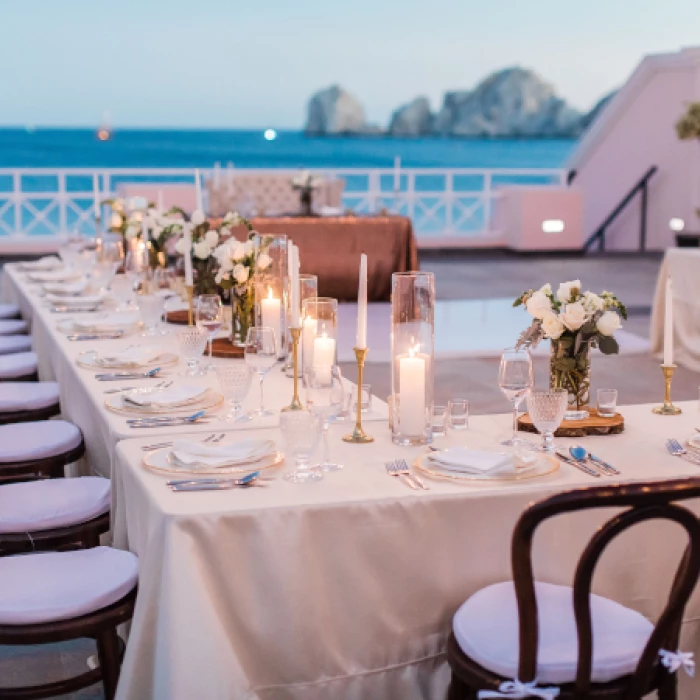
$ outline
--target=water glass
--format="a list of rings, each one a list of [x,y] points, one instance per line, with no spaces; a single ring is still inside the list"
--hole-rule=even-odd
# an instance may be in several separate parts
[[[518,438],[518,430],[517,425],[518,411],[520,404],[534,384],[534,377],[531,357],[528,349],[509,348],[504,351],[502,355],[499,370],[499,386],[513,407],[513,423],[512,438],[500,442],[505,445],[516,445]]]
[[[205,374],[199,366],[199,359],[202,355],[206,347],[207,339],[207,333],[196,327],[187,327],[189,328],[177,330],[177,339],[180,351],[187,363],[187,370],[180,374],[187,377],[200,376]]]
[[[148,295],[142,294],[137,296],[137,306],[139,310],[142,321],[146,329],[141,335],[148,337],[155,336],[159,334],[158,328],[163,316],[165,305],[165,299],[158,295]]]
[[[285,480],[295,483],[307,483],[323,479],[323,471],[318,467],[310,467],[310,458],[320,442],[322,430],[322,421],[321,417],[306,409],[290,411],[284,411],[280,413],[280,427],[284,440],[286,451],[294,457],[295,463],[295,470],[284,476]]]
[[[309,409],[315,414],[321,417],[323,424],[323,461],[318,466],[324,471],[336,471],[342,469],[344,465],[331,461],[328,440],[329,424],[339,416],[343,409],[345,394],[339,368],[335,367],[315,366],[305,373],[306,397],[306,402]]]
[[[433,437],[441,437],[446,435],[447,431],[447,420],[448,414],[446,406],[439,406],[437,405],[433,407],[432,426],[432,433]]]
[[[195,303],[195,319],[197,327],[208,333],[209,349],[209,358],[210,364],[205,368],[210,371],[213,369],[212,360],[213,340],[223,325],[223,309],[220,296],[217,294],[204,294],[197,297]]]
[[[231,408],[230,412],[222,417],[223,421],[240,423],[250,420],[249,416],[243,413],[241,405],[249,391],[253,374],[250,368],[243,363],[216,365],[215,370],[221,389]]]
[[[245,363],[258,374],[260,391],[260,406],[258,410],[252,411],[250,415],[265,416],[272,416],[275,412],[265,409],[264,404],[263,382],[266,375],[275,364],[278,356],[277,343],[275,333],[271,327],[258,326],[248,329],[244,351]]]
[[[361,400],[360,407],[361,413],[366,413],[371,410],[372,400],[372,388],[370,384],[362,384],[360,394]],[[352,407],[353,411],[357,411],[357,387],[355,387],[353,391]]]
[[[597,410],[598,416],[607,418],[612,417],[616,414],[616,409],[618,392],[614,389],[597,389]]]
[[[124,261],[124,271],[132,283],[133,290],[136,291],[145,279],[149,269],[149,258],[148,249],[140,242],[132,245],[131,249],[127,252]]]
[[[126,274],[116,274],[110,284],[110,289],[119,303],[117,308],[120,310],[128,310],[132,308],[131,303],[134,292],[132,280]]]
[[[455,430],[466,430],[468,426],[469,407],[468,400],[457,398],[448,401],[447,411],[448,415],[448,427]]]
[[[562,388],[557,388],[539,391],[531,390],[527,395],[527,401],[528,411],[534,425],[543,437],[543,451],[550,454],[555,452],[553,441],[553,436],[563,420],[567,409],[568,401],[568,392]]]

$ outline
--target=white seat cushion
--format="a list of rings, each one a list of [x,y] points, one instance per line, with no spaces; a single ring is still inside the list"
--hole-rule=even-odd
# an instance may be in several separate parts
[[[20,319],[0,319],[0,336],[13,335],[28,332],[29,328],[27,321]]]
[[[105,547],[97,547],[92,549],[63,552],[54,552],[2,557],[0,561],[0,624],[13,625],[37,624],[74,618],[102,609],[118,601],[131,591],[138,581],[138,558],[132,553]]]
[[[70,451],[79,446],[82,440],[82,433],[74,424],[61,420],[47,420],[12,424],[0,425],[0,464],[7,463],[41,459],[62,454]]]
[[[13,318],[19,315],[20,311],[19,307],[13,304],[6,304],[2,303],[4,304],[0,304],[0,319],[4,319]]]
[[[45,408],[59,404],[59,386],[57,382],[2,382],[0,386],[0,413],[36,410]]]
[[[13,354],[19,353],[31,350],[32,347],[31,336],[25,335],[12,335],[6,336],[0,335],[0,355]]]
[[[0,485],[0,534],[39,531],[83,523],[109,511],[110,505],[110,480],[100,477],[81,477],[68,479],[52,479],[4,485]]]
[[[519,634],[518,611],[513,582],[503,582],[485,588],[477,592],[460,607],[453,619],[453,629],[456,640],[465,654],[489,671],[509,679],[517,678],[519,655]],[[594,643],[592,681],[598,683],[608,682],[633,672],[645,645],[653,629],[653,625],[639,613],[603,597],[591,594],[591,611]],[[539,642],[536,678],[539,684],[564,684],[575,681],[578,647],[577,631],[573,609],[573,592],[571,587],[536,582],[539,623]]]
[[[33,352],[21,352],[5,355],[0,352],[0,379],[11,379],[32,374],[37,371],[37,355]]]

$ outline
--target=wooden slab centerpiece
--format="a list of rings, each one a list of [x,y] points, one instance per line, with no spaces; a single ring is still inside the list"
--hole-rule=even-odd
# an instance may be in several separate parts
[[[590,414],[587,419],[576,421],[563,421],[560,427],[555,433],[555,437],[584,437],[590,435],[612,435],[622,433],[624,429],[624,417],[617,412],[611,417],[601,417],[595,408],[588,408]],[[518,429],[524,432],[538,433],[527,412],[518,418]]]
[[[212,346],[212,354],[214,357],[227,358],[244,358],[244,347],[234,344],[229,337],[220,337],[215,339],[214,340]]]

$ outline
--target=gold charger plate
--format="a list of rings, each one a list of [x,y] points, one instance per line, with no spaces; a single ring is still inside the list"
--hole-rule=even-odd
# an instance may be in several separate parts
[[[516,470],[515,467],[488,473],[474,474],[447,470],[429,461],[430,454],[422,455],[415,460],[414,465],[419,471],[432,478],[468,483],[472,482],[495,481],[518,481],[541,477],[559,470],[560,462],[554,457],[540,453],[534,465],[530,467]]]
[[[128,406],[117,403],[123,400],[123,395],[113,395],[104,400],[106,408],[112,412],[123,415],[132,416],[136,416],[166,414],[189,414],[197,411],[204,410],[208,413],[221,407],[224,402],[224,396],[212,389],[207,389],[197,398],[177,406],[147,407]]]
[[[116,364],[104,365],[96,363],[97,352],[93,351],[89,351],[80,354],[76,360],[77,365],[80,367],[106,373],[113,371],[138,372],[142,371],[145,372],[155,368],[160,367],[176,365],[179,360],[179,356],[173,353],[168,352],[164,352],[151,362],[143,365],[136,366],[132,364]],[[88,356],[92,356],[92,360],[84,359]]]
[[[261,459],[228,467],[214,468],[189,469],[172,464],[167,458],[172,448],[164,448],[146,454],[143,458],[143,466],[148,470],[158,473],[171,475],[177,473],[204,475],[210,476],[215,475],[236,474],[249,473],[255,471],[260,471],[276,467],[284,463],[284,455],[279,452]]]

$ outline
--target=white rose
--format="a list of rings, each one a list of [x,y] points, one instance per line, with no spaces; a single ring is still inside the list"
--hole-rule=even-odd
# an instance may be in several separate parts
[[[209,230],[205,235],[205,241],[209,244],[210,248],[214,249],[218,245],[219,239],[219,233],[215,230]]]
[[[121,212],[124,211],[124,205],[122,201],[123,200],[117,199],[113,201],[111,206],[113,211],[117,212]]]
[[[584,294],[583,302],[582,302],[586,309],[591,313],[603,310],[605,305],[605,301],[599,296],[589,291]]]
[[[566,304],[559,316],[560,321],[571,331],[576,331],[584,324],[587,318],[586,310],[581,302]]]
[[[179,239],[176,243],[174,247],[175,252],[180,255],[184,255],[188,252],[188,248],[184,237]]]
[[[126,239],[132,239],[138,237],[140,231],[140,227],[132,225],[129,225],[126,230],[125,235]]]
[[[244,255],[248,256],[252,254],[254,250],[254,244],[252,240],[249,240],[243,245]]]
[[[245,254],[245,245],[238,241],[234,241],[231,247],[230,255],[232,260],[237,261],[241,260]]]
[[[257,262],[257,267],[262,270],[266,269],[271,264],[272,260],[269,255],[265,253],[261,253],[258,257]]]
[[[224,218],[224,222],[232,226],[238,226],[241,222],[241,218],[238,212],[228,212]]]
[[[202,224],[205,220],[205,216],[202,210],[197,209],[192,212],[190,219],[190,223],[195,226]]]
[[[141,223],[143,220],[143,214],[141,211],[137,211],[133,213],[129,216],[129,221],[135,223]]]
[[[561,336],[565,329],[564,325],[556,314],[549,312],[542,319],[542,327],[547,337],[553,340],[557,340]]]
[[[219,269],[224,273],[231,272],[234,268],[234,262],[229,258],[231,257],[227,257],[219,260]]]
[[[559,301],[565,304],[570,302],[573,290],[578,290],[580,293],[581,285],[580,280],[575,280],[563,283],[559,286],[556,297]]]
[[[194,244],[193,247],[194,255],[198,258],[202,260],[206,260],[210,256],[211,252],[211,248],[205,239]]]
[[[243,284],[248,280],[249,276],[249,269],[245,266],[241,264],[237,264],[233,270],[233,276],[238,284]]]
[[[111,215],[110,224],[110,228],[117,229],[121,227],[123,223],[123,219],[121,215],[115,212]]]
[[[602,335],[611,336],[621,327],[621,322],[618,314],[612,311],[605,311],[598,320],[596,325],[598,330]]]
[[[540,291],[548,295],[552,295],[552,291],[551,284],[547,283],[541,287]]]
[[[544,292],[540,290],[533,293],[532,295],[525,304],[527,311],[535,318],[542,319],[547,313],[551,313],[552,309],[552,305],[550,300]]]

